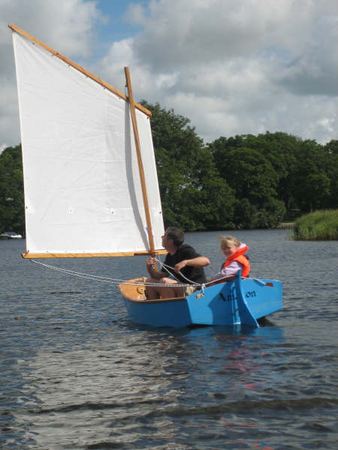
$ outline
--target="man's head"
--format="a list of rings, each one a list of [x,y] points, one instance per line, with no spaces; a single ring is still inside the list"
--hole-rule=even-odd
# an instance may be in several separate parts
[[[175,247],[179,247],[184,241],[184,234],[183,230],[180,229],[175,227],[168,227],[165,232],[165,233],[162,237],[162,244],[165,248],[165,244],[169,241],[172,241],[172,243]]]

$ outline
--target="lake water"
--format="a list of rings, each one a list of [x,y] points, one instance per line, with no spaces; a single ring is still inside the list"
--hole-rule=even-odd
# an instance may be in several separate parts
[[[24,246],[24,241],[0,241],[0,449],[72,449],[192,449],[336,449],[338,441],[338,330],[337,321],[338,287],[337,242],[295,242],[289,239],[289,230],[271,231],[243,231],[235,234],[252,248],[250,254],[254,277],[280,278],[284,284],[284,309],[271,317],[270,324],[257,330],[247,331],[222,327],[208,327],[178,330],[146,328],[129,323],[121,296],[112,285],[68,276],[22,260],[19,255]],[[47,260],[51,264],[81,272],[124,279],[144,274],[144,257],[119,259]],[[190,233],[185,240],[211,258],[215,273],[223,259],[217,245],[219,233]]]

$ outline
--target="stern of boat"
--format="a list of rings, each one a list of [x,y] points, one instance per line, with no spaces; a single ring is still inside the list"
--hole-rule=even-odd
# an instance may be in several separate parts
[[[156,327],[183,327],[191,325],[191,320],[188,306],[185,297],[181,298],[163,299],[147,300],[145,293],[145,284],[146,278],[142,277],[125,281],[118,286],[126,306],[130,320],[136,323]]]

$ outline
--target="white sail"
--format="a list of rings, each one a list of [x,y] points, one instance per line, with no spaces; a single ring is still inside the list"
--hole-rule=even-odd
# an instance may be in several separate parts
[[[27,251],[31,254],[88,254],[127,253],[149,251],[147,228],[129,106],[128,102],[48,51],[20,34],[13,32],[13,37],[16,65],[24,171],[26,234]],[[149,117],[144,112],[136,110],[154,241],[155,249],[160,249],[163,230],[163,220]]]

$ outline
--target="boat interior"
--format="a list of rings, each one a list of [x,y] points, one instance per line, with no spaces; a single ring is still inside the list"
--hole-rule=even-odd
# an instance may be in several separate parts
[[[141,283],[145,283],[146,279],[145,277],[140,277],[142,278],[137,278],[129,280],[124,282],[119,285],[119,289],[121,293],[124,298],[130,301],[142,303],[144,302],[149,303],[183,300],[185,299],[185,297],[165,298],[161,298],[153,300],[147,300],[145,293],[145,285]]]

